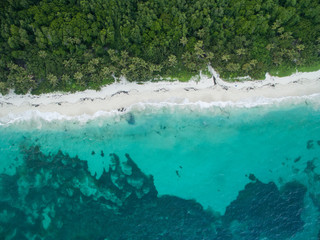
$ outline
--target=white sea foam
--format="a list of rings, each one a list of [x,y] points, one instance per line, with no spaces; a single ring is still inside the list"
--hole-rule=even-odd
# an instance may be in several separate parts
[[[10,114],[6,117],[0,118],[0,125],[5,126],[18,123],[29,122],[33,121],[34,122],[42,121],[46,122],[61,121],[76,121],[80,123],[85,123],[91,120],[101,117],[106,117],[113,116],[117,114],[119,114],[115,111],[107,112],[103,111],[99,111],[93,114],[94,115],[84,114],[76,116],[72,116],[64,115],[60,113],[56,112],[43,112],[36,110],[29,110],[27,111],[22,113],[14,114]]]
[[[159,108],[177,106],[196,106],[200,108],[200,109],[204,109],[214,107],[226,107],[245,108],[249,108],[267,105],[273,105],[278,103],[287,104],[298,104],[302,103],[306,101],[310,101],[310,104],[315,104],[319,103],[320,99],[320,92],[319,94],[315,94],[304,96],[292,96],[277,98],[273,98],[259,97],[251,98],[246,100],[238,101],[221,101],[207,102],[201,101],[193,102],[186,98],[182,100],[178,99],[177,101],[173,101],[159,102],[158,103],[152,102],[142,102],[132,105],[131,108],[136,109],[143,109],[147,106],[157,107]]]
[[[240,101],[221,101],[209,102],[199,101],[193,102],[186,98],[184,99],[171,99],[171,101],[157,102],[142,102],[136,103],[121,111],[117,110],[107,111],[98,111],[92,114],[84,114],[73,116],[65,115],[58,112],[44,112],[36,110],[30,110],[20,113],[11,113],[4,117],[0,118],[0,126],[7,126],[29,122],[33,122],[38,124],[38,127],[41,127],[41,123],[48,123],[66,121],[76,122],[80,124],[84,124],[95,119],[103,119],[108,118],[116,121],[120,120],[117,116],[125,115],[129,112],[154,114],[165,111],[184,110],[200,111],[204,112],[208,111],[212,113],[217,112],[216,109],[225,108],[226,111],[232,111],[232,109],[244,109],[262,107],[267,109],[277,107],[286,107],[298,105],[308,105],[316,110],[320,110],[320,94],[312,94],[314,95],[289,97],[275,98],[258,97]]]

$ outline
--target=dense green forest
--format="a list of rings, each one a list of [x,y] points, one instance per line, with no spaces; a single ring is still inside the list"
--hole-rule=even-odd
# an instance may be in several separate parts
[[[14,88],[16,93],[22,94],[32,90],[33,94],[57,90],[74,91],[90,88],[99,89],[102,85],[113,82],[115,77],[124,76],[131,81],[141,81],[184,74],[196,73],[209,63],[224,77],[244,76],[248,75],[254,78],[261,78],[266,72],[281,67],[294,68],[298,66],[306,66],[320,61],[320,0],[0,0],[0,22],[1,26],[0,43],[0,90],[3,94],[10,88]]]

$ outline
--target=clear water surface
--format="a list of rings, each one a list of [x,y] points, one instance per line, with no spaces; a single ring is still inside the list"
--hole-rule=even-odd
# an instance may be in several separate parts
[[[67,120],[55,119],[47,121],[37,115],[0,126],[0,239],[223,239],[320,239],[320,112],[319,97],[312,100],[308,99],[291,100],[249,107],[212,105],[204,107],[200,104],[156,106],[152,105],[139,106],[118,114],[102,116],[84,121],[76,118]]]

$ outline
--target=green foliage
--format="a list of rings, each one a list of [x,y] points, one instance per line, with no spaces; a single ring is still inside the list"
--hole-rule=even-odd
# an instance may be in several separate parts
[[[57,86],[58,82],[58,78],[54,75],[50,73],[51,74],[48,74],[47,78],[52,87],[55,88]]]
[[[13,88],[17,94],[26,94],[29,90],[35,86],[35,83],[33,75],[29,74],[26,69],[22,68],[15,64],[9,62],[8,66],[9,72],[7,80],[9,87]]]
[[[10,88],[14,88],[17,93],[25,93],[32,89],[32,94],[56,90],[76,91],[88,88],[98,89],[104,84],[114,82],[114,77],[126,76],[129,81],[143,81],[156,79],[160,76],[173,76],[185,79],[203,69],[210,63],[224,77],[229,78],[248,75],[254,78],[262,78],[267,70],[272,73],[288,73],[295,69],[302,69],[320,62],[320,5],[318,0],[299,1],[295,0],[233,0],[225,1],[203,0],[186,1],[176,0],[152,0],[148,1],[136,0],[83,0],[79,1],[59,0],[26,0],[22,1],[3,0],[1,4],[0,21],[0,90],[3,94]]]
[[[4,95],[8,93],[8,89],[6,85],[6,83],[2,82],[0,82],[0,93]]]

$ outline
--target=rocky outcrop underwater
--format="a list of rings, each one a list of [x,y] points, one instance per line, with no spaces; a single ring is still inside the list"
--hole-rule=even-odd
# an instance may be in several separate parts
[[[235,239],[288,239],[303,229],[304,221],[300,218],[304,205],[303,200],[307,191],[305,186],[297,182],[286,183],[280,191],[273,182],[266,184],[251,176],[251,180],[227,208],[226,212],[223,216],[208,210],[204,210],[202,206],[194,200],[187,200],[170,195],[159,196],[152,177],[142,172],[127,153],[123,162],[116,154],[110,154],[111,162],[108,171],[105,170],[99,180],[88,171],[87,162],[60,152],[53,155],[45,155],[38,146],[21,149],[24,156],[23,164],[18,167],[15,175],[11,176],[4,174],[0,175],[0,239],[44,239],[48,240],[55,239],[95,239],[99,240],[142,239],[148,240],[165,239],[179,240],[204,239],[228,240]]]

